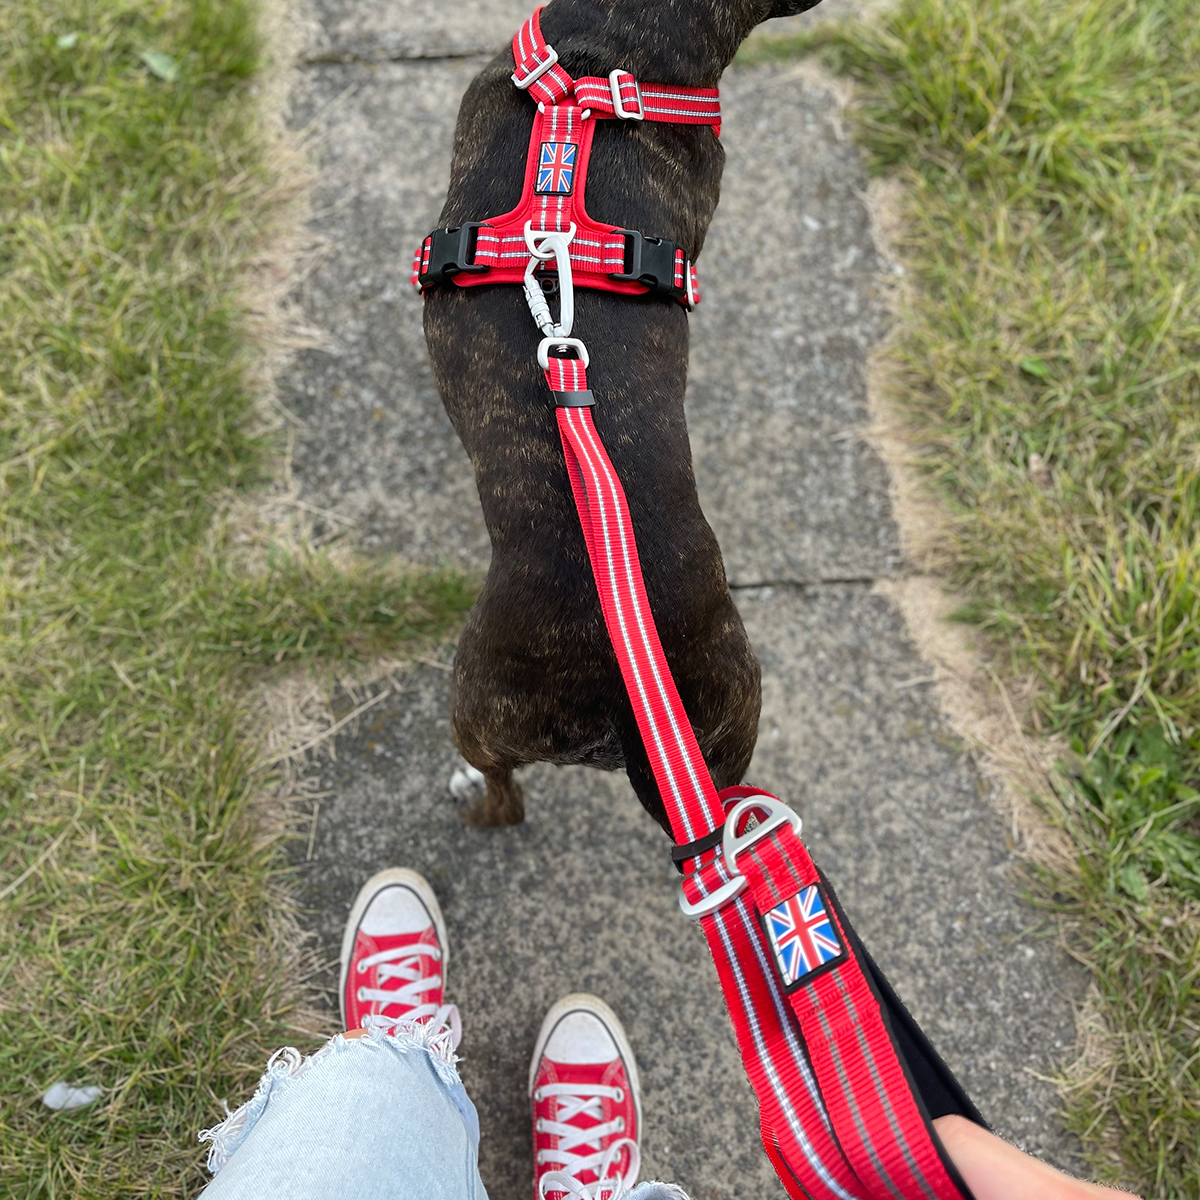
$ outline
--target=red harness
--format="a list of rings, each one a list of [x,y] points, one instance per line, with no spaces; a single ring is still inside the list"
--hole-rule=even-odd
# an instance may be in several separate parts
[[[429,235],[415,258],[414,281],[420,289],[451,279],[458,287],[488,282],[521,282],[543,338],[537,354],[554,397],[565,460],[606,622],[650,762],[678,843],[672,858],[689,866],[680,906],[702,926],[713,955],[744,1063],[758,1098],[764,1146],[788,1194],[796,1200],[967,1200],[972,1196],[939,1145],[922,1095],[937,1097],[937,1107],[983,1121],[867,954],[799,837],[801,818],[771,794],[746,786],[716,792],[670,673],[646,597],[626,498],[587,409],[595,402],[587,383],[588,350],[571,332],[573,285],[630,293],[665,290],[690,307],[695,297],[692,267],[679,247],[670,247],[670,290],[657,270],[637,273],[637,247],[672,245],[589,220],[583,208],[584,185],[595,116],[720,125],[717,91],[640,85],[625,71],[573,81],[542,37],[536,12],[513,40],[514,84],[538,100],[521,203],[508,215]],[[554,323],[538,277],[552,264],[557,273],[561,319]]]
[[[709,125],[720,135],[720,109],[717,89],[641,85],[629,71],[615,70],[607,77],[571,78],[541,34],[538,9],[513,38],[514,84],[538,102],[526,163],[523,192],[517,206],[507,214],[430,233],[414,256],[412,282],[418,290],[452,280],[457,286],[524,282],[531,253],[530,232],[570,234],[567,251],[574,285],[633,295],[653,292],[670,296],[690,308],[699,300],[695,272],[684,249],[668,239],[594,221],[586,213],[584,203],[587,167],[597,118]]]

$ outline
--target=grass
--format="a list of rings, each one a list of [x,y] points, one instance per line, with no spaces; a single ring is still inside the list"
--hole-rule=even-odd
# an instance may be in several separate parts
[[[900,180],[904,222],[898,249],[911,291],[892,351],[899,402],[909,415],[924,464],[951,517],[946,549],[952,585],[969,597],[960,615],[987,631],[998,659],[1016,674],[1034,673],[1040,686],[1030,729],[1070,747],[1057,794],[1041,797],[1077,848],[1077,870],[1039,877],[1040,900],[1061,913],[1072,949],[1094,969],[1104,1045],[1069,1076],[1068,1115],[1100,1172],[1158,1198],[1200,1195],[1200,449],[1200,26],[1190,0],[902,0],[871,24],[825,27],[803,38],[758,43],[759,60],[817,50],[859,85],[858,132],[874,169]]]
[[[190,1196],[203,1181],[195,1134],[251,1088],[267,1052],[286,1037],[293,987],[276,907],[286,872],[278,843],[255,819],[254,801],[271,787],[247,708],[254,686],[282,671],[367,656],[450,631],[471,599],[471,584],[453,573],[423,573],[292,547],[253,552],[225,513],[270,478],[276,446],[257,414],[242,287],[248,263],[271,235],[272,182],[250,92],[262,57],[249,0],[10,0],[0,11],[0,445],[0,1191],[10,1197]],[[54,1080],[101,1084],[103,1100],[73,1113],[50,1113],[39,1098]]]

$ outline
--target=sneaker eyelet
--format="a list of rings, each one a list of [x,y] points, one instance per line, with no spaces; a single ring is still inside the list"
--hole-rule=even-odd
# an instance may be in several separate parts
[[[623,1102],[625,1097],[624,1091],[619,1086],[616,1090],[615,1101],[619,1103]]]
[[[540,1087],[535,1090],[533,1094],[533,1098],[535,1102],[540,1102],[543,1098],[543,1093]]]
[[[360,961],[356,964],[356,968],[359,973],[364,973],[368,969],[364,961]]]
[[[617,1121],[617,1132],[623,1133],[625,1129],[625,1121],[623,1117],[619,1117]]]
[[[356,997],[359,1003],[365,1002],[365,995],[364,997],[365,988],[361,987],[357,989]]]

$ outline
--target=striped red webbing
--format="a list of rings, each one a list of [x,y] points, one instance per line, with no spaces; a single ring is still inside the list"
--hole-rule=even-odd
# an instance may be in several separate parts
[[[540,30],[539,9],[532,14],[513,38],[514,82],[526,84],[525,90],[538,104],[527,153],[522,195],[512,211],[489,218],[476,232],[472,266],[484,271],[462,271],[453,277],[454,286],[465,287],[521,282],[530,256],[525,229],[566,232],[575,226],[568,250],[575,285],[629,295],[645,295],[648,285],[633,279],[619,280],[610,277],[625,270],[628,232],[617,226],[595,221],[587,215],[584,200],[595,117],[618,117],[613,92],[615,87],[628,119],[640,118],[678,124],[709,125],[720,135],[720,104],[717,89],[641,84],[626,70],[613,71],[613,79],[589,76],[575,79],[557,61]],[[544,143],[574,148],[573,181],[568,192],[536,192],[540,151]],[[676,249],[670,283],[683,292],[675,297],[691,308],[699,301],[698,277],[682,248]],[[411,283],[418,292],[430,266],[434,237],[430,234],[414,254]]]
[[[678,87],[658,84],[639,85],[631,73],[621,70],[617,82],[622,105],[628,111],[641,110],[645,118],[674,123],[712,125],[719,137],[721,123],[719,93],[715,88]],[[575,79],[557,61],[525,88],[534,99],[548,106],[558,104],[573,94],[577,104],[599,117],[617,116],[610,78],[585,76]],[[522,82],[546,63],[552,53],[541,32],[539,7],[514,36],[512,45],[516,80]]]
[[[896,1054],[878,1002],[849,948],[845,960],[788,994],[781,981],[759,916],[819,877],[801,841],[785,826],[738,858],[739,871],[749,880],[749,890],[699,920],[714,958],[744,1064],[759,1101],[764,1147],[793,1200],[970,1200],[945,1167]],[[559,406],[557,416],[567,468],[604,615],[646,750],[678,844],[695,841],[724,823],[726,804],[764,792],[743,786],[716,792],[666,663],[645,592],[630,515],[621,484],[596,431],[589,407]],[[693,903],[731,879],[720,848],[705,852],[684,884]],[[579,359],[550,357],[546,377],[552,392],[585,392],[588,387],[585,366]],[[843,946],[850,947],[839,918]]]

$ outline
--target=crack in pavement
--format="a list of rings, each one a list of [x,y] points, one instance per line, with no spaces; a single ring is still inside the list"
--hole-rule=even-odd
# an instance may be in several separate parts
[[[882,578],[896,578],[896,575],[856,575],[825,577],[817,579],[770,579],[746,582],[729,582],[730,592],[747,591],[770,588],[790,589],[800,591],[830,586],[871,586]]]
[[[366,56],[354,51],[327,51],[297,60],[296,67],[301,68],[329,65],[379,65],[387,63],[420,62],[436,63],[455,62],[491,55],[499,52],[495,47],[480,47],[464,50],[437,50],[388,53]]]

